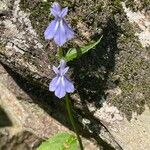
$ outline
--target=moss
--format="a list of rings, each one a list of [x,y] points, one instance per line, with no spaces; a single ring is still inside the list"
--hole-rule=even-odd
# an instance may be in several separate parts
[[[150,81],[148,76],[149,72],[149,66],[147,62],[147,61],[142,58],[141,54],[145,51],[145,55],[146,54],[146,50],[145,50],[141,47],[140,43],[136,43],[133,45],[129,45],[132,46],[131,48],[127,53],[122,51],[121,57],[122,56],[121,60],[117,62],[117,67],[114,73],[113,72],[112,80],[118,74],[120,79],[119,86],[122,91],[122,95],[113,99],[112,96],[110,101],[115,105],[123,112],[126,114],[128,119],[131,119],[133,111],[139,113],[137,114],[141,114],[144,110],[145,109],[145,105],[146,103],[149,107],[150,105],[150,101],[149,99],[150,95],[148,91],[150,90],[150,86],[147,83]],[[131,43],[131,41],[128,41],[128,43]]]
[[[3,52],[4,51],[4,47],[2,43],[0,43],[0,52]]]
[[[150,2],[149,0],[140,0],[137,2],[136,2],[133,0],[129,0],[125,1],[125,2],[127,6],[128,7],[134,11],[139,11],[143,10],[148,11],[149,10]]]

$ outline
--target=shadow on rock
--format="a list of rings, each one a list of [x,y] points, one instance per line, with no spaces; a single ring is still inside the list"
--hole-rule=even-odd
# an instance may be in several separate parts
[[[5,111],[1,106],[0,108],[0,128],[4,127],[8,127],[13,125],[11,119],[10,121],[9,117]]]
[[[101,107],[102,103],[106,100],[107,94],[105,94],[105,90],[109,88],[113,88],[115,87],[110,87],[110,84],[108,87],[108,80],[112,80],[109,77],[110,73],[114,71],[115,65],[115,55],[119,53],[119,49],[117,47],[117,41],[118,35],[121,31],[121,30],[116,24],[114,20],[110,19],[109,19],[105,28],[103,28],[103,34],[102,32],[103,37],[101,41],[94,50],[83,56],[78,60],[71,64],[71,65],[73,69],[74,83],[75,81],[77,91],[80,97],[82,104],[85,105],[87,101],[89,103],[94,103],[96,107]],[[92,37],[92,38],[96,40],[102,35],[94,35],[96,36]]]

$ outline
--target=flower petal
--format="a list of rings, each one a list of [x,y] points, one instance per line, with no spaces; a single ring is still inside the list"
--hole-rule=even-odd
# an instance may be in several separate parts
[[[66,8],[63,8],[59,16],[63,18],[67,15],[68,11],[68,7],[64,7]]]
[[[74,36],[74,32],[71,28],[64,19],[63,21],[63,23],[65,30],[65,32],[67,40],[69,40],[73,38]]]
[[[59,76],[55,76],[57,77],[53,78],[49,85],[49,91],[55,91],[58,86],[60,82],[60,77]]]
[[[44,33],[45,39],[52,39],[56,33],[59,25],[59,23],[57,19],[56,19],[52,21],[47,28]]]
[[[55,35],[54,38],[55,43],[59,46],[62,46],[67,40],[66,34],[65,33],[65,29],[63,24],[63,20],[60,20],[59,26]]]
[[[69,68],[70,67],[67,67],[62,70],[60,70],[60,74],[63,76],[68,72]]]
[[[58,68],[54,66],[53,67],[53,72],[54,70],[55,74],[58,74],[59,72]]]
[[[60,98],[64,97],[66,93],[65,88],[65,84],[63,76],[61,79],[61,83],[60,81],[59,84],[56,89],[55,91],[55,95],[59,98]]]
[[[68,71],[69,67],[66,67],[66,63],[65,60],[61,59],[59,67],[59,72],[62,77],[67,71]]]
[[[58,17],[60,15],[61,11],[61,7],[57,2],[53,2],[55,3],[53,4],[51,9],[49,10],[51,10],[51,14],[56,17]]]
[[[66,92],[71,93],[73,93],[75,89],[73,84],[71,80],[66,77],[64,77],[65,87]]]

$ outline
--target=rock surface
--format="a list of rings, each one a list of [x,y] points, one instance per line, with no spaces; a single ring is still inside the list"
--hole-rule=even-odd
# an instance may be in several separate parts
[[[52,137],[54,135],[59,132],[71,132],[70,130],[53,118],[41,108],[40,108],[38,104],[31,102],[31,97],[24,92],[17,84],[14,80],[0,64],[0,150],[33,150],[37,148],[42,141],[46,138]],[[88,150],[93,149],[98,149],[98,148],[94,141],[93,142],[83,138],[84,147]],[[50,110],[53,111],[55,110]]]
[[[134,114],[133,112],[133,117],[130,122],[125,119],[118,124],[115,124],[111,129],[110,127],[111,132],[115,138],[122,147],[125,150],[149,150],[150,148],[150,127],[149,129],[150,121],[150,111],[148,107],[146,107],[145,111],[140,115]]]
[[[32,150],[30,149],[35,150],[39,144],[40,144],[42,140],[33,134],[28,131],[19,130],[18,128],[12,128],[6,129],[6,128],[4,129],[0,129],[0,149],[3,150]]]
[[[150,82],[150,67],[149,38],[150,28],[148,2],[141,0],[129,2],[122,3],[118,0],[113,1],[109,0],[103,1],[86,0],[80,1],[71,1],[65,0],[61,2],[63,6],[69,6],[69,14],[67,18],[77,33],[76,38],[65,46],[66,50],[69,46],[80,46],[96,40],[103,34],[103,38],[100,44],[94,49],[80,59],[69,63],[72,69],[71,74],[72,79],[75,81],[76,93],[72,95],[72,100],[74,104],[77,114],[75,114],[83,127],[88,135],[84,134],[85,137],[94,138],[99,145],[108,146],[109,144],[116,149],[131,149],[136,148],[135,143],[128,140],[129,137],[124,135],[128,128],[131,131],[135,126],[139,132],[135,131],[131,137],[143,138],[147,136],[148,131],[146,126],[140,130],[140,128],[143,124],[139,125],[139,121],[132,121],[133,114],[141,115],[145,116],[145,108],[150,107],[150,87],[148,83]],[[25,97],[20,90],[20,92],[12,91],[17,99],[21,99],[24,109],[30,114],[35,113],[34,119],[39,118],[39,114],[43,109],[53,117],[49,121],[54,118],[54,127],[57,131],[60,125],[56,120],[67,126],[66,118],[64,118],[58,113],[61,109],[61,114],[64,114],[63,103],[60,102],[47,91],[47,86],[53,75],[51,70],[51,66],[58,63],[55,59],[57,49],[53,42],[46,42],[43,38],[43,33],[50,20],[52,19],[49,15],[49,9],[53,1],[43,1],[39,0],[31,2],[30,0],[3,0],[0,8],[1,20],[1,38],[0,59],[1,63],[7,66],[17,74],[16,83],[27,93]],[[44,123],[38,128],[30,117],[22,122],[25,126],[28,121],[32,130],[40,131],[41,136],[47,136],[42,131]],[[3,82],[2,87],[5,85],[6,89],[13,90],[11,84],[7,82]],[[37,112],[35,103],[41,106],[40,112]],[[137,12],[133,12],[133,11],[137,5]],[[26,109],[29,107],[34,108],[30,110]],[[26,113],[22,113],[26,119]],[[40,103],[44,100],[45,104]],[[35,100],[32,95],[36,96]],[[17,114],[14,114],[14,119]],[[146,129],[145,133],[142,131]],[[145,149],[147,148],[145,143]],[[5,79],[0,80],[5,81]],[[53,133],[50,129],[52,135]]]

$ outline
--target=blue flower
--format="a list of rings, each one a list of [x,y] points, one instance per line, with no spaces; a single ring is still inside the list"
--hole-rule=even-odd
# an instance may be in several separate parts
[[[58,67],[53,66],[53,71],[54,71],[56,75],[57,76],[53,78],[49,85],[49,91],[55,92],[55,96],[58,96],[56,97],[61,98],[65,96],[67,92],[68,93],[73,93],[75,89],[74,90],[74,86],[71,80],[65,75],[68,71],[69,67],[66,67],[66,63],[63,59],[62,61],[61,59],[60,64]]]
[[[61,8],[59,4],[55,2],[52,6],[51,11],[51,13],[55,18],[49,25],[45,31],[44,33],[45,39],[54,39],[55,43],[59,46],[61,46],[66,42],[74,37],[74,32],[67,23],[64,18],[67,15],[68,9],[67,7],[62,9]]]

